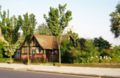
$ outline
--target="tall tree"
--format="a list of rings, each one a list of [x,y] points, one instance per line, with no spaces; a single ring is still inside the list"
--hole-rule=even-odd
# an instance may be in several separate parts
[[[30,35],[33,35],[35,28],[37,21],[36,23],[35,15],[33,14],[29,14],[27,13],[23,15],[23,19],[20,15],[19,18],[22,22],[21,27],[21,28],[23,32],[23,36],[26,37]]]
[[[110,14],[111,18],[111,29],[112,33],[116,36],[114,37],[119,37],[120,35],[120,2],[118,5],[117,3],[116,10]]]
[[[68,10],[66,12],[66,8],[67,4],[61,5],[60,3],[58,8],[56,8],[50,7],[50,10],[48,14],[48,18],[45,14],[44,17],[46,21],[48,26],[52,33],[52,35],[60,37],[59,38],[58,42],[59,41],[58,49],[59,47],[59,63],[61,63],[61,59],[60,44],[61,39],[60,41],[61,38],[61,35],[64,30],[68,25],[69,21],[72,19],[71,15],[72,17],[72,12]]]
[[[66,4],[62,5],[59,4],[59,7],[57,8],[50,7],[50,12],[48,14],[48,18],[45,14],[44,17],[46,21],[48,26],[52,33],[52,35],[57,36],[61,34],[65,28],[66,26],[67,28],[69,21],[73,18],[71,17],[72,13],[72,12],[68,10],[67,11],[65,10],[67,5]]]
[[[10,62],[12,62],[12,57],[14,54],[14,53],[18,46],[16,46],[16,44],[18,40],[19,36],[19,31],[18,33],[20,26],[18,23],[18,18],[17,18],[14,16],[10,17],[9,14],[9,10],[7,11],[1,11],[0,9],[0,20],[1,18],[0,22],[0,26],[2,30],[2,35],[3,33],[4,38],[7,42],[5,49],[6,53],[6,55],[10,57]]]
[[[30,62],[29,58],[30,50],[30,45],[31,39],[34,33],[35,27],[37,23],[35,17],[35,15],[33,14],[29,14],[27,13],[23,15],[23,19],[20,15],[19,18],[20,23],[19,23],[21,26],[22,32],[23,30],[23,35],[25,38],[28,44],[29,48],[29,52],[27,52],[28,56],[28,65]],[[22,21],[22,22],[21,23],[21,21]]]

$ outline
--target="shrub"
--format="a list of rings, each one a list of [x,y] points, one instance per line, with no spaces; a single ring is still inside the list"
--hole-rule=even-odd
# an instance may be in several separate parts
[[[120,46],[116,46],[112,49],[111,54],[111,62],[116,63],[120,63]]]
[[[0,62],[7,63],[9,59],[10,58],[0,58]]]
[[[102,63],[110,63],[111,61],[111,57],[107,56],[104,56],[101,60]]]
[[[92,63],[99,63],[99,56],[93,56],[89,57],[89,62]]]

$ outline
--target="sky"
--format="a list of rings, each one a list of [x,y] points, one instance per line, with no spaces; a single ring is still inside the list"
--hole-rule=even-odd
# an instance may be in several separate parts
[[[110,28],[111,23],[110,20],[110,13],[114,11],[116,6],[120,1],[120,0],[0,0],[0,5],[1,5],[3,10],[5,10],[9,9],[10,11],[10,15],[22,15],[26,13],[26,12],[30,13],[34,13],[36,16],[36,17],[38,24],[45,22],[45,19],[43,17],[44,14],[48,14],[50,6],[53,7],[58,7],[59,4],[63,4],[67,3],[67,5],[66,9],[72,11],[72,20],[71,20],[67,29],[71,29],[75,32],[79,34],[79,37],[83,37],[85,38],[92,39],[96,37],[100,37],[100,36],[104,38],[104,39],[109,41],[112,45],[120,45],[120,38],[114,38],[114,35],[111,33]]]

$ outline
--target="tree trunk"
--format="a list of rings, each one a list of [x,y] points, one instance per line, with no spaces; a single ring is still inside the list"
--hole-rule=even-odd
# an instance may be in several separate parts
[[[61,36],[58,36],[58,44],[59,56],[59,65],[61,65],[61,49],[60,51],[61,45]]]
[[[11,56],[10,54],[9,63],[13,63],[12,55]]]
[[[46,56],[46,51],[45,49],[43,55],[44,63],[47,61]]]
[[[29,46],[29,51],[27,53],[27,58],[28,56],[27,60],[27,64],[30,64],[30,43]]]

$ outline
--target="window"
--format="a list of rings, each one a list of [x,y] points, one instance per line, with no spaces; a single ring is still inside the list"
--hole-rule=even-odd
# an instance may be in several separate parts
[[[36,53],[36,49],[32,49],[32,55],[35,55]]]
[[[22,54],[27,54],[27,50],[28,52],[27,47],[23,47],[22,50]]]

